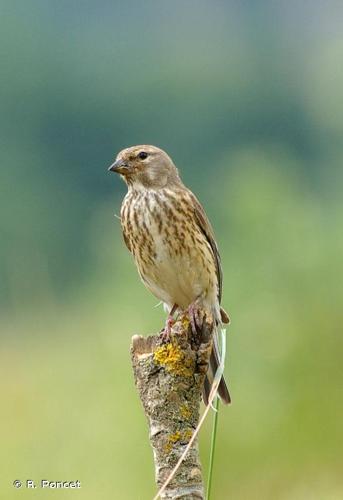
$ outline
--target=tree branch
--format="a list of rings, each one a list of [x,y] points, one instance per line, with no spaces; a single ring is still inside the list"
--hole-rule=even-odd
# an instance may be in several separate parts
[[[202,313],[204,320],[202,332],[194,338],[187,315],[181,316],[173,325],[169,342],[164,344],[159,334],[145,338],[138,336],[132,337],[131,356],[136,386],[148,420],[150,440],[153,449],[156,483],[159,488],[163,485],[181,456],[199,421],[202,388],[207,370],[212,344],[213,322]],[[196,438],[185,459],[160,498],[178,500],[204,499],[204,492],[197,440]]]

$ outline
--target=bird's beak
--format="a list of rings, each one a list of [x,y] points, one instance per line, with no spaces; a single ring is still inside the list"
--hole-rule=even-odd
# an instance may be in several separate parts
[[[118,159],[107,169],[110,171],[115,172],[121,174],[125,174],[128,170],[129,167],[128,166],[123,160],[119,159]]]

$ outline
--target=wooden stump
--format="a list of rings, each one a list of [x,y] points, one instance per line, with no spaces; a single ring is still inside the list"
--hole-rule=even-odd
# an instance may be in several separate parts
[[[193,334],[187,314],[179,317],[172,327],[170,339],[164,343],[160,334],[147,337],[133,336],[131,347],[131,356],[136,386],[148,421],[150,440],[153,450],[156,482],[159,489],[162,486],[181,456],[199,421],[202,389],[212,347],[213,321],[204,317],[203,329],[197,336]],[[187,455],[162,495],[161,499],[204,499],[204,491],[197,439],[196,438]]]

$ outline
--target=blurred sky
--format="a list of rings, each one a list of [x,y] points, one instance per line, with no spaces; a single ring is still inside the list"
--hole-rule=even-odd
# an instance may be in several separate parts
[[[0,328],[4,349],[1,361],[5,405],[3,446],[6,488],[15,475],[78,474],[89,485],[82,490],[83,498],[109,498],[114,491],[118,498],[149,498],[154,491],[150,450],[145,440],[145,424],[132,383],[127,351],[131,333],[157,331],[165,321],[161,310],[153,308],[155,301],[142,286],[123,243],[117,218],[126,186],[106,170],[118,151],[133,144],[150,143],[164,148],[172,156],[184,180],[202,201],[217,233],[224,269],[224,304],[233,318],[228,367],[235,403],[223,419],[215,498],[245,498],[278,499],[342,499],[340,437],[342,373],[342,278],[343,40],[342,36],[343,4],[338,1],[194,1],[90,1],[4,0],[0,2],[1,111],[0,118],[1,169],[0,198]],[[127,484],[125,464],[136,456],[137,486]],[[209,428],[202,437],[205,466]],[[6,499],[17,493],[7,487]],[[117,448],[127,451],[118,458]],[[45,443],[35,444],[41,434]]]

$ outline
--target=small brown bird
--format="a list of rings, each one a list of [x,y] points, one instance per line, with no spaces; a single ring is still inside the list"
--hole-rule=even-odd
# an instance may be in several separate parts
[[[188,310],[194,330],[197,323],[197,311],[200,306],[211,313],[218,325],[229,322],[228,314],[220,307],[222,291],[222,274],[220,258],[212,227],[200,203],[192,192],[185,187],[172,160],[163,150],[151,145],[140,145],[121,150],[109,170],[120,174],[129,188],[121,206],[121,222],[124,240],[129,251],[133,254],[138,271],[144,284],[165,306],[169,313],[166,328],[167,335],[174,313],[179,310]],[[210,362],[210,368],[204,384],[203,397],[206,405],[211,385],[211,381],[219,363],[218,341],[215,337]],[[223,377],[217,390],[224,403],[230,403],[230,396]]]

